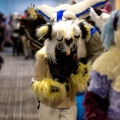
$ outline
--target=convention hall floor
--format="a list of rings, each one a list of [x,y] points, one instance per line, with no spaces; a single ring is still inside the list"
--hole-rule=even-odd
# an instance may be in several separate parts
[[[13,57],[7,52],[3,52],[2,55],[5,61],[5,62],[0,73],[0,120],[38,120],[37,102],[33,93],[31,89],[31,80],[33,72],[34,62],[34,60],[32,59],[28,60],[24,60],[23,57]]]

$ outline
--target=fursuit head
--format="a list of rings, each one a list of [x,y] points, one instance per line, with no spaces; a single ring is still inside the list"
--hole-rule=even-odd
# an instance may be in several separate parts
[[[74,20],[76,21],[70,20],[66,20],[68,21],[60,21],[53,24],[52,25],[50,24],[43,25],[42,27],[38,28],[37,29],[37,35],[39,40],[41,40],[43,37],[46,38],[45,46],[47,58],[54,63],[56,63],[60,61],[58,60],[64,61],[64,59],[69,59],[73,60],[74,58],[79,59],[82,57],[85,57],[87,53],[85,43],[86,40],[87,42],[90,38],[90,31],[89,27],[82,22],[79,22],[79,20]]]

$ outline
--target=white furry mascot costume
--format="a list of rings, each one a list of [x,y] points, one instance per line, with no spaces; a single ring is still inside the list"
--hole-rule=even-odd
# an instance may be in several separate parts
[[[93,64],[92,66],[92,70],[90,76],[90,84],[87,90],[87,91],[84,102],[85,110],[85,119],[88,120],[92,119],[93,120],[119,120],[120,118],[120,99],[119,101],[120,95],[120,11],[113,11],[111,14],[110,18],[108,20],[105,24],[102,32],[102,36],[103,44],[105,47],[107,51],[105,52],[99,57],[96,60]]]
[[[85,57],[86,53],[84,39],[83,41],[82,36],[80,28],[76,22],[69,20],[71,21],[61,21],[54,24],[53,25],[49,24],[43,26],[37,29],[37,35],[40,40],[43,36],[47,39],[45,45],[41,50],[37,52],[36,57],[35,71],[32,84],[33,91],[35,92],[37,97],[41,102],[42,103],[53,108],[69,108],[77,103],[75,101],[75,96],[77,92],[84,92],[86,89],[88,82],[88,77],[89,73],[90,65],[86,60],[84,57]]]

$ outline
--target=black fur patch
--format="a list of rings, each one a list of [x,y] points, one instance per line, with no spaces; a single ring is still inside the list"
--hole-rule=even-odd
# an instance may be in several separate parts
[[[57,78],[60,83],[68,83],[68,79],[70,76],[71,75],[73,66],[72,67],[73,63],[73,57],[76,52],[76,49],[75,51],[71,51],[71,52],[70,56],[66,56],[66,53],[63,52],[56,48],[55,52],[56,54],[57,63],[56,64],[51,61],[48,60],[50,59],[47,60],[49,65],[50,71],[51,74],[53,79]]]
[[[80,27],[82,34],[82,39],[86,39],[87,35],[88,35],[88,31],[86,29],[84,25],[85,24],[81,22],[81,24],[80,22],[78,26]]]
[[[45,36],[44,38],[49,38],[49,40],[52,40],[51,36],[52,32],[52,25],[50,24],[48,24],[48,32]]]
[[[117,14],[116,15],[113,22],[113,25],[115,32],[117,29],[118,18]]]
[[[94,10],[99,17],[102,13],[102,11],[100,9],[96,8],[94,8]]]

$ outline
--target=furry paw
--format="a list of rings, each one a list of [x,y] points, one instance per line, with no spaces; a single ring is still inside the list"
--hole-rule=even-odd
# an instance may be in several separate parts
[[[55,86],[51,85],[50,88],[50,92],[54,93],[55,92],[59,92],[59,88]]]
[[[56,80],[56,81],[52,79],[46,78],[40,81],[35,81],[32,85],[33,89],[37,96],[39,98],[41,102],[47,105],[60,104],[61,100],[62,102],[66,96],[67,93],[66,90],[65,84],[62,84]]]

